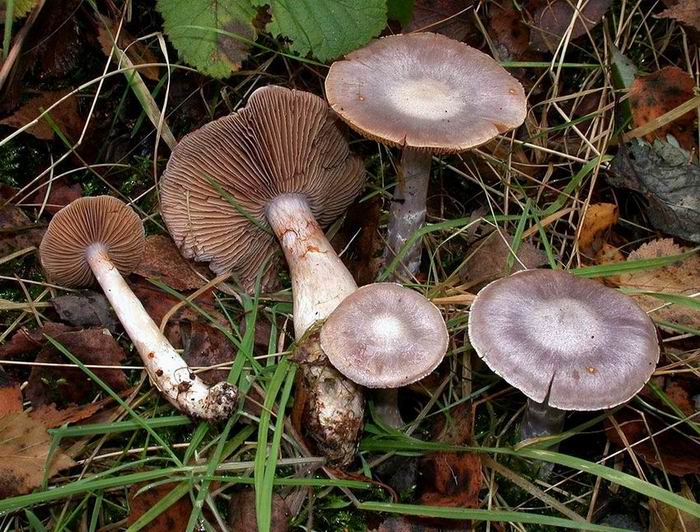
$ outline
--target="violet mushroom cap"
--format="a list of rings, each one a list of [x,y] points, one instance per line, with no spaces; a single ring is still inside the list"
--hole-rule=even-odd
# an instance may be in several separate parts
[[[393,281],[414,276],[420,268],[422,245],[420,239],[409,244],[409,240],[424,223],[432,154],[461,152],[492,140],[499,134],[521,125],[526,115],[526,98],[522,85],[491,57],[465,44],[442,35],[426,32],[383,37],[333,63],[325,81],[326,96],[333,110],[354,129],[366,137],[403,149],[398,182],[394,188],[387,233],[385,260],[392,260],[406,245],[400,267],[392,275]]]
[[[334,111],[353,128],[365,136],[396,147],[406,147],[438,153],[460,152],[487,142],[499,134],[522,124],[526,114],[526,99],[522,85],[491,57],[463,43],[435,33],[421,32],[383,37],[349,54],[345,58],[332,64],[325,82],[327,98]]]
[[[144,229],[138,215],[119,199],[108,196],[79,198],[60,210],[51,220],[40,245],[40,259],[50,279],[74,287],[99,283],[116,314],[141,357],[151,380],[173,406],[193,417],[211,420],[227,419],[237,407],[238,390],[228,383],[222,382],[210,387],[190,371],[183,359],[172,347],[122,277],[134,269],[142,257],[145,246]]]
[[[345,299],[327,319],[321,329],[321,346],[335,368],[355,383],[371,388],[396,388],[410,384],[430,374],[441,362],[448,348],[449,337],[445,322],[438,308],[419,293],[395,283],[376,283],[361,287]]]
[[[532,400],[562,410],[588,411],[609,408],[625,402],[634,396],[650,378],[659,359],[660,351],[656,330],[652,321],[632,298],[592,280],[579,278],[567,272],[552,270],[527,270],[493,282],[481,290],[472,304],[468,328],[470,341],[477,353],[493,371]]]

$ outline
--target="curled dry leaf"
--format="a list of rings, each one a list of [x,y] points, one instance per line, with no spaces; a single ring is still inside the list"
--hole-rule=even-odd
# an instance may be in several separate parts
[[[658,16],[664,18],[672,18],[696,30],[700,31],[700,4],[695,0],[679,0],[679,1],[659,14]]]
[[[61,367],[37,365],[33,367],[25,392],[28,399],[36,406],[52,403],[63,405],[71,403],[82,403],[93,398],[96,392],[100,390],[99,386],[92,382],[80,368],[68,367],[71,363],[66,357],[50,344],[46,343],[36,357],[36,362],[42,363],[67,364]],[[94,328],[75,331],[63,332],[53,338],[86,365],[95,365],[118,366],[114,369],[91,369],[95,374],[115,391],[124,390],[128,384],[124,371],[118,368],[126,359],[124,351],[106,329]]]
[[[144,491],[139,491],[146,486],[144,482],[132,486],[129,490],[128,498],[129,506],[129,512],[126,525],[131,526],[148,511],[152,508],[177,487],[176,483],[155,484],[147,487]],[[169,506],[147,525],[146,529],[152,532],[186,532],[188,519],[192,511],[192,505],[189,494],[185,494]]]
[[[674,66],[670,66],[647,75],[636,77],[630,88],[629,95],[629,100],[634,126],[639,127],[653,121],[659,117],[693,98],[696,84],[692,77],[684,70]],[[652,142],[656,139],[665,140],[667,135],[673,135],[681,147],[690,151],[696,147],[696,139],[694,123],[698,114],[692,110],[673,121],[656,129],[644,137],[648,142]]]
[[[23,328],[13,334],[9,341],[0,346],[0,356],[4,358],[14,357],[20,355],[24,355],[40,348],[44,345],[45,341],[44,334],[55,337],[63,333],[74,329],[64,324],[51,322],[45,322],[41,328],[31,330]]]
[[[135,39],[126,29],[122,27],[117,41],[117,45],[121,50],[125,50],[127,56],[135,66],[150,64],[150,66],[138,68],[138,72],[148,79],[155,81],[160,79],[159,67],[154,64],[159,62],[157,56],[142,42]],[[113,21],[110,28],[103,26],[98,27],[98,41],[105,56],[109,56],[112,50],[118,29],[118,23]],[[117,63],[119,58],[115,56]]]
[[[630,408],[624,408],[613,415],[633,452],[639,456],[649,465],[663,470],[672,475],[681,476],[700,473],[700,456],[697,443],[689,437],[674,430],[665,430],[666,426],[655,418],[647,417],[646,423],[639,413]],[[612,423],[605,421],[605,430],[609,441],[619,447],[626,447],[622,437]],[[653,442],[648,438],[653,434]]]
[[[38,246],[45,230],[44,226],[33,223],[21,209],[10,203],[4,204],[14,196],[17,191],[13,188],[0,183],[0,258],[22,249]]]
[[[236,492],[231,496],[229,504],[229,516],[228,521],[230,530],[234,531],[257,530],[256,501],[255,490],[247,488]],[[278,493],[273,493],[271,515],[270,532],[286,532],[289,528],[288,523],[291,513],[284,499]]]
[[[0,454],[3,458],[0,462],[0,499],[27,493],[40,486],[46,473],[47,478],[51,478],[60,471],[70,467],[75,463],[59,449],[55,449],[50,454],[51,446],[51,438],[43,424],[23,412],[16,412],[0,417]]]
[[[182,257],[171,238],[164,235],[152,235],[147,238],[143,257],[134,273],[143,277],[156,279],[179,291],[199,289],[205,282],[194,270],[194,266]]]
[[[112,401],[111,396],[100,401],[83,405],[74,406],[63,409],[57,409],[54,404],[48,405],[42,405],[35,409],[29,414],[31,418],[40,422],[47,428],[53,428],[61,426],[65,424],[73,424],[87,419],[91,417],[106,405]]]
[[[89,290],[83,290],[77,293],[72,293],[56,297],[51,300],[52,303],[61,320],[77,327],[92,327],[99,326],[107,329],[115,333],[118,323],[117,319],[106,298],[103,294]]]
[[[591,204],[586,211],[578,236],[578,243],[579,251],[588,257],[592,257],[602,250],[604,245],[607,241],[611,227],[616,224],[619,218],[619,213],[617,205],[608,203],[601,203],[599,204]]]
[[[46,91],[30,99],[10,116],[0,120],[0,124],[20,128],[33,121],[45,110],[68,94],[68,91]],[[83,121],[79,114],[76,96],[70,96],[49,112],[51,119],[68,138],[72,140],[77,139],[83,126]],[[26,132],[41,140],[51,140],[54,136],[54,132],[48,120],[41,118],[39,122],[26,130]]]
[[[619,278],[619,284],[624,287],[665,294],[691,295],[700,292],[700,256],[695,254],[680,261],[658,268],[621,274]],[[655,319],[695,328],[700,328],[700,311],[677,303],[665,305],[662,299],[643,294],[632,294],[633,298],[647,311],[652,311],[650,316]],[[678,245],[671,239],[660,239],[642,245],[628,256],[628,261],[670,256],[681,254],[689,250]]]
[[[638,141],[633,141],[620,150],[611,165],[611,171],[607,176],[608,182],[613,186],[627,188],[641,193],[646,201],[645,210],[651,224],[656,228],[670,234],[695,242],[700,242],[700,166],[691,162],[689,153],[668,143],[655,140],[653,145]]]
[[[576,16],[575,4],[567,0],[551,0],[534,12],[533,17],[533,26],[530,33],[530,43],[533,48],[542,52],[547,51],[554,52],[562,39],[575,16],[576,20],[571,35],[571,40],[583,35],[599,23],[610,6],[612,0],[588,0],[580,13]]]

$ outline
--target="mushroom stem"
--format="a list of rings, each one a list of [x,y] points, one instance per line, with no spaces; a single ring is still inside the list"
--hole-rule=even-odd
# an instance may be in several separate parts
[[[390,212],[385,259],[388,264],[400,251],[405,244],[423,225],[425,220],[427,195],[432,155],[430,151],[419,150],[408,148],[404,148],[401,161],[401,175],[394,189]],[[402,258],[401,263],[391,275],[392,280],[410,279],[418,272],[421,260],[422,240],[418,240],[409,246]]]
[[[521,429],[521,435],[523,440],[548,436],[560,433],[562,431],[565,419],[565,411],[550,406],[545,402],[541,403],[528,399]]]
[[[277,197],[266,206],[266,216],[283,249],[290,270],[293,296],[295,338],[300,339],[309,327],[319,320],[324,319],[335,309],[342,300],[358,288],[352,276],[333,249],[313,215],[305,197],[300,194],[284,194]]]
[[[208,420],[217,420],[229,418],[237,406],[237,389],[229,383],[222,382],[210,387],[194,374],[160,331],[129,287],[110,258],[106,248],[102,245],[93,244],[86,249],[86,259],[94,275],[112,306],[116,314],[141,357],[152,382],[174,407],[190,416]]]
[[[398,405],[398,388],[388,388],[384,389],[377,389],[374,395],[376,412],[382,422],[391,428],[398,429],[404,426],[405,422],[400,413]]]

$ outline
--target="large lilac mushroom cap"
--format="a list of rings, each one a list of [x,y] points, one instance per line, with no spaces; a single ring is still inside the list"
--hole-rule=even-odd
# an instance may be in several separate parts
[[[580,278],[566,272],[550,270],[528,270],[494,282],[481,290],[471,306],[469,325],[469,336],[474,349],[493,371],[534,401],[564,410],[601,410],[626,402],[638,392],[650,378],[659,359],[660,352],[655,326],[649,317],[630,297],[594,281]]]
[[[438,308],[419,293],[394,283],[376,283],[361,287],[346,298],[331,314],[321,328],[321,347],[334,367],[353,382],[371,388],[395,388],[410,384],[430,374],[441,362],[447,350],[449,338],[445,322]]]
[[[395,147],[406,147],[438,153],[457,153],[487,142],[499,134],[522,125],[526,115],[526,99],[522,85],[491,57],[463,43],[435,33],[419,32],[381,38],[333,63],[327,76],[325,85],[328,101],[335,112],[353,128],[365,136]]]

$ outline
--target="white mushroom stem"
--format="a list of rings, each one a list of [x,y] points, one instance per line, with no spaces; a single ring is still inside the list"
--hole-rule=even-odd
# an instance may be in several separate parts
[[[405,148],[402,155],[401,164],[401,174],[394,190],[390,211],[385,259],[387,266],[391,262],[410,238],[423,226],[426,215],[426,205],[432,155],[429,151],[421,151],[409,148]],[[399,281],[413,278],[419,270],[422,250],[422,240],[418,239],[406,251],[402,256],[400,263],[391,275],[389,279]]]
[[[562,431],[565,419],[565,411],[549,406],[546,402],[541,403],[528,399],[521,430],[521,435],[523,440],[554,435],[558,434]]]
[[[266,218],[280,242],[290,270],[292,284],[295,337],[299,340],[310,326],[319,320],[327,318],[343,299],[356,290],[357,286],[352,276],[335,252],[314,217],[304,196],[299,194],[284,194],[271,201],[266,208]]]
[[[86,249],[86,260],[128,335],[139,353],[151,380],[159,390],[175,408],[193,417],[209,420],[227,419],[237,408],[237,389],[229,383],[222,382],[210,387],[192,372],[180,355],[176,352],[143,307],[110,259],[104,246],[96,244]]]

